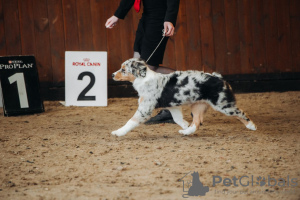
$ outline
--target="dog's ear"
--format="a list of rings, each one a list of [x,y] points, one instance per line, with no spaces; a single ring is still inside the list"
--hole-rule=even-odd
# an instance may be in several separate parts
[[[134,76],[139,77],[144,77],[146,76],[147,68],[146,63],[141,59],[137,60],[132,61],[131,66],[131,72]]]

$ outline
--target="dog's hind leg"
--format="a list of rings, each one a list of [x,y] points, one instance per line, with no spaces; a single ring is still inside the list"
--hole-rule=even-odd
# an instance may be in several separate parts
[[[169,107],[171,108],[167,108],[170,112],[173,118],[173,119],[175,122],[176,123],[180,126],[183,128],[181,129],[187,129],[189,125],[189,123],[183,119],[182,108],[180,107]]]
[[[206,113],[207,108],[207,104],[203,103],[196,103],[192,105],[192,109],[193,121],[189,127],[188,128],[184,130],[181,130],[178,132],[184,135],[189,135],[195,132],[199,127],[201,125],[199,124],[203,122],[203,118],[205,111]]]
[[[256,130],[257,128],[255,124],[253,122],[247,115],[247,114],[235,106],[235,103],[230,103],[226,105],[222,107],[223,106],[216,106],[215,109],[228,116],[233,116],[235,117],[243,123],[248,129],[252,130]]]
[[[198,105],[199,109],[198,107],[200,114],[200,125],[204,124],[203,123],[204,118],[204,114],[205,114],[208,108],[208,105],[205,103],[199,103]]]
[[[249,117],[241,110],[240,111],[237,107],[236,113],[237,111],[237,119],[239,119],[248,129],[253,130],[257,130],[257,127]]]
[[[225,89],[219,94],[219,98],[217,102],[210,102],[210,104],[215,110],[220,112],[228,116],[233,116],[240,120],[248,129],[252,130],[256,130],[257,128],[256,126],[250,119],[243,111],[236,107],[236,101],[234,95],[230,86],[228,83],[225,83]]]

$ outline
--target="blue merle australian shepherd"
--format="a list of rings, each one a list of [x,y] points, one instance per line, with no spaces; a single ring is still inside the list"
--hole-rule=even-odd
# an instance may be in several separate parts
[[[223,80],[222,76],[216,73],[211,74],[198,71],[178,71],[166,75],[155,72],[148,68],[146,63],[141,59],[137,58],[133,58],[126,61],[121,65],[121,69],[114,73],[113,74],[113,79],[117,81],[129,81],[133,83],[133,86],[138,93],[139,97],[139,105],[137,110],[133,117],[121,128],[111,133],[114,135],[119,136],[123,136],[136,127],[150,118],[152,113],[155,108],[167,108],[170,112],[175,122],[183,129],[178,132],[184,135],[188,135],[195,132],[203,121],[203,117],[209,105],[214,109],[229,116],[234,116],[242,122],[249,129],[256,130],[256,126],[243,111],[237,108],[235,98],[230,85],[225,81]],[[189,126],[189,123],[183,119],[182,111],[180,106],[184,105],[190,103],[192,111],[193,121]]]

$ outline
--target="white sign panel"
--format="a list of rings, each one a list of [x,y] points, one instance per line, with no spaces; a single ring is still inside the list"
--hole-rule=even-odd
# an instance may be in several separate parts
[[[107,52],[91,52],[83,51],[85,52],[73,51],[65,51],[65,96],[66,106],[107,106]]]

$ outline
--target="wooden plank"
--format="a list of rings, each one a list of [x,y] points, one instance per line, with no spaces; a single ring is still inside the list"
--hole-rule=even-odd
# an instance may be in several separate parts
[[[22,53],[21,48],[20,28],[19,27],[20,24],[19,19],[18,0],[4,0],[3,5],[4,26],[5,35],[6,43],[6,51],[7,55],[19,55]]]
[[[187,25],[186,23],[187,31],[187,36],[186,36],[188,39],[186,52],[183,53],[187,55],[188,62],[188,66],[185,66],[189,69],[196,70],[203,70],[202,67],[202,60],[201,39],[199,14],[199,7],[194,5],[198,5],[198,0],[187,0],[186,2],[185,0],[186,6],[186,17]]]
[[[35,54],[36,50],[35,45],[35,34],[34,23],[31,23],[34,21],[33,10],[33,4],[32,0],[25,1],[21,0],[18,1],[19,5],[20,25],[20,32],[22,48],[22,54],[25,55],[31,55]]]
[[[3,1],[5,0],[0,0],[0,55],[6,55],[6,44],[5,33],[4,22],[3,5]]]
[[[65,43],[65,50],[68,51],[78,51],[79,49],[79,41],[78,30],[77,15],[76,0],[62,0],[63,8],[64,21]]]
[[[216,71],[222,74],[228,74],[228,68],[227,51],[226,36],[225,15],[224,1],[216,0],[212,0],[212,4],[213,22],[213,28],[215,55]]]
[[[187,37],[187,26],[186,7],[185,2],[182,2],[179,8],[178,17],[177,28],[178,28],[176,33],[175,40],[175,46],[176,66],[176,70],[181,70],[179,71],[186,70],[186,69],[188,65],[187,52],[188,52],[187,43],[188,42]]]
[[[62,0],[50,0],[52,1],[47,1],[48,3],[48,13],[49,21],[50,35],[51,55],[53,75],[53,84],[55,85],[62,84],[65,78],[65,68],[64,63],[65,55],[64,24],[63,17]]]
[[[255,0],[251,1],[252,5],[250,8],[252,25],[253,45],[253,68],[255,73],[266,73],[266,54],[265,47],[266,49],[265,40],[264,22],[263,9],[263,5],[261,1],[262,0]]]
[[[280,72],[276,69],[278,69],[278,40],[277,16],[276,5],[274,1],[275,0],[264,0],[263,2],[265,21],[264,19],[265,28],[266,52],[267,73],[271,73]]]
[[[33,0],[34,19],[35,29],[35,37],[36,53],[35,55],[38,69],[39,73],[40,81],[48,82],[52,82],[52,66],[51,57],[50,42],[49,23],[47,5],[47,0]]]
[[[175,47],[175,40],[176,36],[172,36],[174,37],[170,37],[168,40],[165,52],[162,66],[170,68],[174,70],[178,69],[177,68],[176,64]],[[175,27],[175,32],[177,32],[177,27]]]
[[[241,62],[241,73],[244,74],[252,73],[254,72],[252,67],[253,65],[253,50],[252,45],[253,47],[252,40],[252,34],[251,30],[252,30],[251,24],[250,9],[250,1],[252,0],[241,0],[239,2],[238,0],[239,20],[240,27],[239,25],[240,41]]]
[[[180,70],[191,69],[202,70],[202,64],[208,66],[204,70],[209,72],[216,71],[226,74],[300,72],[300,1],[296,0],[201,0],[181,0],[180,11],[176,28],[177,34],[169,40],[165,54],[164,66]],[[116,71],[124,60],[132,56],[132,49],[136,30],[142,11],[138,14],[132,9],[124,21],[120,21],[117,27],[111,30],[105,29],[104,24],[107,18],[112,15],[119,4],[119,0],[110,1],[104,0],[26,0],[0,0],[0,55],[25,54],[35,54],[41,75],[41,81],[52,81],[56,84],[64,80],[64,50],[107,50],[109,54],[109,78],[112,72]]]
[[[91,12],[92,24],[93,42],[94,50],[97,51],[107,51],[107,39],[105,23],[107,19],[107,9],[106,9],[109,2],[110,1],[104,0],[91,0]]]
[[[290,0],[290,18],[291,38],[291,42],[292,60],[292,64],[293,66],[292,71],[295,72],[300,72],[300,28],[300,1],[298,0]]]
[[[171,37],[169,37],[165,51],[163,62],[163,64],[161,66],[167,67],[172,69],[175,70],[177,69],[176,63],[175,48],[175,41],[177,37],[177,33],[180,27],[180,19],[177,19],[177,22],[175,26],[175,35]],[[180,4],[180,8],[183,2],[183,0]]]
[[[200,0],[199,2],[200,22],[201,38],[202,54],[202,60],[204,67],[204,71],[207,72],[214,72],[216,69],[215,63],[214,46],[213,36],[212,17],[212,4],[211,6],[212,1],[210,0]]]
[[[285,1],[280,0],[276,0],[277,14],[278,34],[277,40],[278,44],[278,64],[276,68],[276,71],[287,72],[291,72],[292,70],[291,44],[290,37],[290,28],[289,7],[289,1],[291,0],[283,0]]]
[[[78,0],[76,1],[77,11],[78,26],[79,40],[79,46],[81,51],[92,51],[94,50],[93,45],[92,25],[91,14],[90,1],[84,0]]]
[[[227,51],[228,61],[228,70],[226,74],[239,74],[241,73],[240,60],[240,49],[239,30],[238,13],[237,0],[224,0],[225,10],[226,35],[227,39],[227,45],[228,53]]]

